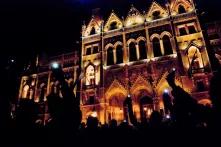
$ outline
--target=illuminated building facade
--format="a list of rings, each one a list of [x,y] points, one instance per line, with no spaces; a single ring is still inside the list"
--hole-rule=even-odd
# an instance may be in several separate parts
[[[125,120],[124,100],[130,95],[133,103],[133,113],[139,121],[142,117],[148,117],[153,110],[164,112],[164,107],[162,97],[163,93],[170,93],[171,89],[165,79],[168,74],[171,70],[176,70],[176,83],[189,93],[202,104],[210,103],[208,92],[209,80],[212,74],[211,67],[203,34],[194,4],[191,0],[170,0],[168,4],[162,3],[155,1],[148,7],[147,5],[145,13],[141,13],[133,5],[129,10],[128,15],[124,18],[119,17],[113,10],[107,20],[101,19],[101,16],[93,15],[89,23],[82,26],[82,42],[81,55],[79,56],[75,53],[60,56],[49,60],[46,64],[42,64],[41,60],[37,61],[40,69],[37,73],[22,77],[19,94],[19,98],[26,98],[33,99],[37,102],[45,100],[47,95],[50,93],[52,87],[57,87],[57,92],[59,92],[59,83],[51,76],[50,63],[55,61],[61,64],[66,74],[66,78],[69,83],[76,80],[77,71],[80,65],[84,72],[84,77],[81,81],[80,88],[80,103],[83,116],[82,117],[84,123],[89,115],[97,117],[102,124],[115,118],[119,122]]]
[[[147,8],[145,13],[141,13],[133,5],[129,10],[128,15],[124,18],[119,17],[113,10],[107,20],[102,19],[98,15],[93,15],[89,23],[82,26],[82,42],[81,65],[85,72],[85,77],[81,83],[81,107],[84,122],[89,115],[96,115],[102,123],[107,122],[113,118],[120,122],[125,119],[124,102],[127,96],[131,97],[133,104],[133,112],[138,120],[144,115],[148,116],[153,110],[157,110],[163,112],[164,107],[162,99],[162,95],[166,92],[170,92],[171,90],[165,78],[172,69],[177,69],[176,83],[182,87],[201,103],[204,104],[210,103],[208,93],[209,81],[211,74],[211,67],[204,38],[194,4],[192,0],[172,0],[167,4],[155,1]]]

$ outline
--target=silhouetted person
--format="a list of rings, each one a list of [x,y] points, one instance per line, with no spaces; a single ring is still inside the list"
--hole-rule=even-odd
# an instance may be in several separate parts
[[[117,121],[114,119],[112,119],[109,124],[109,128],[114,129],[118,128],[117,127]]]
[[[149,120],[149,124],[151,128],[158,129],[162,127],[162,118],[161,114],[157,111],[153,111],[151,115]]]
[[[186,92],[180,87],[175,84],[175,70],[168,75],[167,80],[168,84],[171,86],[172,90],[172,94],[174,98],[174,101],[173,110],[172,114],[175,120],[177,126],[182,128],[189,127],[193,127],[196,125],[196,121],[195,117],[197,112],[197,101],[194,99]]]
[[[219,67],[219,69],[214,74],[214,75],[211,80],[210,87],[210,94],[213,106],[213,117],[212,124],[213,122],[213,127],[220,128],[221,128],[221,87],[220,89],[221,81],[221,67]]]

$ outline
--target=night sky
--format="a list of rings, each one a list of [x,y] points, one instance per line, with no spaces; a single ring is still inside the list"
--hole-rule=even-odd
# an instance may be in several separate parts
[[[63,52],[68,52],[73,50],[76,41],[80,39],[80,33],[83,20],[87,22],[90,20],[91,14],[91,10],[99,6],[107,18],[113,8],[117,14],[126,16],[129,8],[132,3],[141,11],[147,11],[150,1],[146,0],[1,0],[0,3],[0,46],[1,52],[0,57],[2,63],[6,62],[9,57],[16,58],[16,61],[22,64],[28,61],[34,57],[36,53],[40,53],[44,52],[47,54],[59,54]],[[209,12],[210,19],[213,19],[217,17],[221,18],[219,15],[221,10],[217,9],[220,5],[220,0],[201,0],[200,4],[202,9]]]

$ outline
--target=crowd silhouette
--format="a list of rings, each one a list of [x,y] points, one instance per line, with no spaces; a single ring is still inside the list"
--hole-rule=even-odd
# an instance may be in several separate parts
[[[119,124],[113,119],[107,124],[100,124],[99,120],[95,117],[89,116],[86,123],[81,123],[82,116],[80,108],[80,98],[74,95],[73,90],[81,78],[81,75],[70,87],[67,83],[64,78],[62,70],[57,70],[53,71],[55,78],[59,81],[62,95],[62,98],[56,93],[53,87],[50,94],[47,98],[48,111],[49,111],[51,119],[46,124],[37,122],[38,109],[36,104],[33,100],[23,99],[19,100],[19,105],[13,118],[11,118],[11,133],[10,138],[14,140],[16,143],[27,144],[25,143],[37,144],[41,143],[56,144],[62,143],[69,144],[94,145],[103,144],[114,145],[119,144],[116,142],[121,142],[123,146],[128,143],[133,143],[138,144],[146,141],[150,144],[151,143],[167,144],[167,141],[170,140],[171,134],[178,139],[183,139],[177,133],[179,129],[185,131],[198,129],[205,130],[219,130],[221,126],[221,94],[219,86],[221,85],[221,68],[219,67],[212,78],[210,84],[210,93],[212,104],[212,106],[206,106],[198,104],[196,100],[192,97],[180,87],[175,84],[175,71],[169,73],[166,79],[169,85],[172,89],[171,93],[172,97],[168,95],[163,95],[163,100],[165,108],[165,118],[159,111],[153,111],[149,119],[143,119],[140,123],[133,114],[132,105],[132,101],[129,96],[124,103],[127,108],[129,119],[123,121]],[[160,138],[161,142],[155,142]],[[192,133],[187,136],[194,136]],[[187,138],[191,139],[193,138],[189,137]]]

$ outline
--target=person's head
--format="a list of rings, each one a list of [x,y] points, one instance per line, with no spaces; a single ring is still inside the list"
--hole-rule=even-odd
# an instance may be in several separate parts
[[[89,116],[87,119],[87,128],[92,129],[98,128],[98,123],[99,123],[97,118],[95,117]]]
[[[114,119],[112,119],[109,124],[109,127],[112,128],[116,128],[117,126],[117,121]]]
[[[153,111],[150,117],[150,123],[153,125],[157,124],[156,125],[161,123],[162,122],[162,118],[161,114],[157,111]]]

